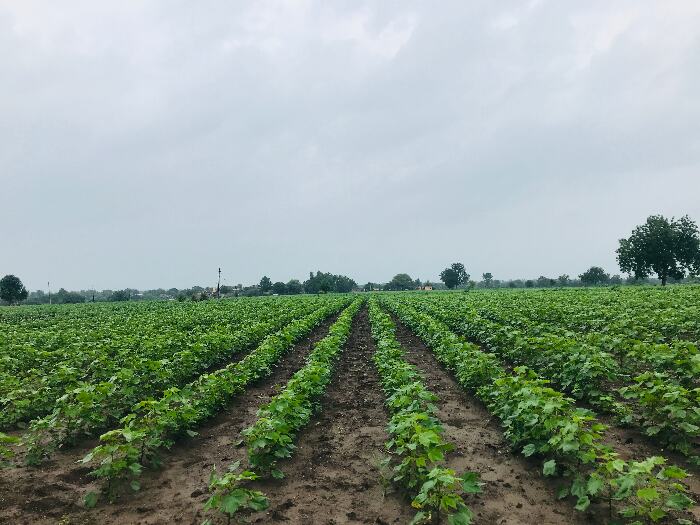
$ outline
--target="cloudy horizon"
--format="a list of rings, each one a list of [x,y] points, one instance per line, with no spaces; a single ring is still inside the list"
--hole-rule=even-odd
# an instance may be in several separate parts
[[[617,274],[616,242],[652,214],[700,219],[700,3],[688,1],[558,2],[426,2],[224,2],[0,1],[0,161],[2,249],[0,274],[17,274],[29,289],[59,289],[181,288],[215,283],[218,266],[227,285],[257,282],[263,274],[285,282],[317,270],[348,275],[358,282],[387,282],[397,272],[436,282],[441,268],[461,260],[474,279],[489,271],[498,279],[576,276],[593,264]]]

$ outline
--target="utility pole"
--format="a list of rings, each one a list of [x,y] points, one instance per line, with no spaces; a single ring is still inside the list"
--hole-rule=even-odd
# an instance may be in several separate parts
[[[51,295],[50,282],[47,282],[48,292],[49,304],[52,304],[51,299]]]
[[[218,274],[217,291],[217,299],[220,299],[220,289],[221,273],[221,269],[219,266],[218,270]]]

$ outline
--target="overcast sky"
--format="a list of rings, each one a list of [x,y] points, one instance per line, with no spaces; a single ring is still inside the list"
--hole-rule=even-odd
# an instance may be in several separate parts
[[[399,272],[433,280],[448,263],[462,261],[474,278],[489,270],[497,279],[578,274],[594,263],[614,273],[617,241],[652,213],[700,218],[700,3],[696,1],[498,1],[392,2],[66,1],[0,0],[0,274],[17,273],[29,288],[65,288],[179,287],[214,284],[218,265],[227,284],[252,283],[267,273],[274,281],[306,277],[311,269],[347,274],[359,282],[386,281]]]

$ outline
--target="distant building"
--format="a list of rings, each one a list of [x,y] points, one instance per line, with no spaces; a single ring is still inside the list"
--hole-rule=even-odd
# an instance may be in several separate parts
[[[431,291],[433,290],[433,286],[429,283],[426,283],[426,284],[419,287],[418,289],[424,291]]]

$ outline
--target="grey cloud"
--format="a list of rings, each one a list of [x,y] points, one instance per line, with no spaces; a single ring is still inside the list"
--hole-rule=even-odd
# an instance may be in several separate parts
[[[67,288],[184,286],[210,282],[220,264],[230,282],[252,282],[265,273],[284,280],[318,269],[347,273],[359,281],[386,280],[399,270],[433,280],[445,264],[461,259],[474,276],[489,270],[498,278],[579,273],[593,263],[615,271],[615,242],[650,213],[689,214],[700,220],[700,106],[696,94],[700,85],[700,8],[695,1],[657,2],[449,2],[333,2],[63,2],[0,3],[0,182],[4,190],[0,218],[5,249],[0,260],[0,273],[17,272],[34,289],[49,280]]]

